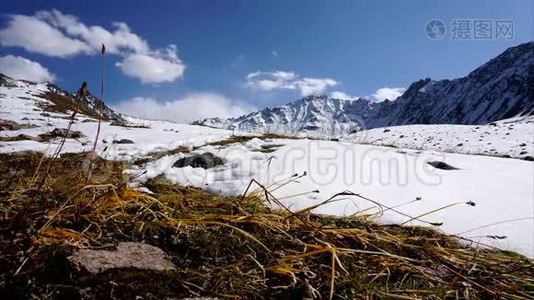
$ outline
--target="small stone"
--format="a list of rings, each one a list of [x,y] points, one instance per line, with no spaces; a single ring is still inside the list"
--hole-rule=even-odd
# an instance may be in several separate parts
[[[444,162],[440,161],[429,161],[428,164],[438,169],[445,170],[457,170],[458,168],[452,166]]]

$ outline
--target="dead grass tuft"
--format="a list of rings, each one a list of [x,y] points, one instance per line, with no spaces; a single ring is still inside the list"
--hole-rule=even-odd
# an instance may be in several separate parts
[[[224,146],[232,144],[241,143],[245,143],[255,138],[258,138],[262,140],[275,139],[299,139],[299,137],[282,135],[270,133],[265,133],[267,134],[257,135],[250,135],[244,136],[238,135],[234,135],[224,140],[217,141],[215,142],[209,143],[206,145],[217,146]]]
[[[285,145],[281,144],[264,144],[266,145],[261,145],[260,149],[254,150],[252,151],[266,153],[270,153],[274,152],[279,148]]]

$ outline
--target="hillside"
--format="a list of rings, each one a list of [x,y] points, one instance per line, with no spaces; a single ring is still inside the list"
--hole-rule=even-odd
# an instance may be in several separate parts
[[[22,101],[28,102],[26,106],[36,106],[44,111],[42,113],[62,113],[67,114],[75,111],[86,116],[94,118],[98,118],[102,108],[102,119],[119,123],[125,122],[121,114],[114,111],[92,94],[90,94],[86,97],[76,97],[74,93],[68,92],[51,83],[38,83],[25,80],[17,80],[0,73],[0,88],[2,88],[2,98],[10,97],[14,97],[18,98]],[[2,110],[10,109],[7,105]]]

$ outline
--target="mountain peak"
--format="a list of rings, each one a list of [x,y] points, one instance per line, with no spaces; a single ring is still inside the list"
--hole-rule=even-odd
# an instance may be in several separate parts
[[[327,95],[323,94],[311,94],[313,95],[309,95],[302,98],[301,100],[305,101],[322,100],[327,100],[329,97]]]

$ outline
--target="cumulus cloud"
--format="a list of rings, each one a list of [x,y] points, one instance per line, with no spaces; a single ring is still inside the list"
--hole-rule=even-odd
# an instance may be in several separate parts
[[[371,94],[371,99],[376,102],[381,102],[387,99],[390,100],[394,100],[403,94],[406,90],[407,89],[399,87],[393,88],[386,87],[378,89],[372,96]]]
[[[16,46],[21,47],[28,51],[49,56],[64,58],[84,54],[97,54],[103,42],[106,46],[107,53],[119,55],[123,59],[117,66],[127,75],[138,79],[145,83],[152,83],[169,82],[183,77],[185,66],[183,62],[178,58],[176,46],[171,45],[163,49],[152,49],[146,40],[132,31],[126,23],[115,22],[111,30],[95,25],[89,26],[81,22],[76,16],[64,14],[57,10],[39,11],[32,16],[20,15],[11,15],[6,27],[0,30],[0,44],[4,46]]]
[[[247,86],[265,91],[270,91],[282,89],[289,90],[298,90],[302,96],[321,93],[330,87],[336,86],[338,82],[330,78],[316,78],[302,77],[291,71],[277,71],[279,70],[271,72],[263,72],[259,71],[250,73],[246,76]]]
[[[49,24],[72,38],[76,38],[87,44],[95,53],[99,51],[102,43],[106,45],[107,52],[111,53],[118,54],[124,51],[132,51],[138,53],[145,53],[150,51],[147,41],[136,34],[131,32],[131,30],[127,24],[120,22],[113,23],[115,29],[110,31],[100,26],[88,26],[79,21],[78,18],[72,15],[67,15],[57,10],[41,11],[36,13],[34,17],[44,23]]]
[[[330,97],[332,98],[346,100],[356,100],[360,98],[361,97],[350,95],[349,94],[339,91],[334,91],[330,93]]]
[[[47,23],[33,16],[15,15],[11,16],[6,28],[0,30],[0,44],[3,46],[19,46],[23,48],[27,51],[57,57],[67,57],[79,54],[89,54],[93,50],[84,42],[64,35],[61,31]]]
[[[185,69],[184,65],[176,55],[176,48],[174,45],[170,45],[166,52],[156,52],[151,55],[145,54],[132,54],[127,56],[123,61],[116,64],[122,71],[126,75],[139,79],[143,83],[149,83],[172,82],[177,78],[182,77]]]
[[[233,102],[229,99],[220,94],[203,92],[204,93],[192,93],[180,99],[169,101],[160,102],[153,98],[135,97],[129,100],[123,101],[114,106],[117,111],[142,118],[166,120],[184,123],[189,123],[193,121],[211,117],[227,118],[242,115],[253,110],[251,107]]]
[[[18,79],[23,79],[38,82],[52,82],[55,80],[55,76],[49,70],[38,63],[25,58],[20,56],[7,55],[7,56],[0,57],[0,72],[13,78]]]

